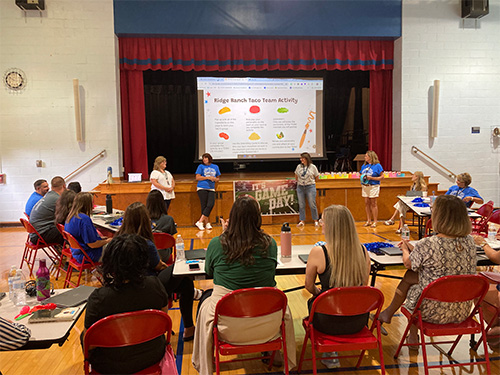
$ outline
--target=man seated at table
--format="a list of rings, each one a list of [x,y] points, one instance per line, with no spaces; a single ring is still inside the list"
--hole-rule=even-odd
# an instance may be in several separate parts
[[[456,181],[456,185],[451,186],[445,195],[452,195],[457,197],[463,200],[467,207],[470,208],[473,203],[482,204],[484,203],[484,201],[477,191],[477,190],[469,186],[472,181],[471,175],[468,173],[462,173],[457,176]]]
[[[56,226],[55,221],[55,209],[56,203],[60,196],[66,189],[66,185],[64,180],[61,176],[56,176],[51,181],[51,190],[34,206],[30,216],[30,222],[47,243],[56,243],[63,244],[63,238]],[[38,240],[38,236],[35,234],[30,234],[30,239],[35,244]]]
[[[31,212],[36,203],[45,196],[45,195],[49,190],[49,186],[46,180],[42,179],[38,179],[40,180],[35,181],[34,186],[35,191],[32,193],[27,202],[25,208],[25,212],[28,216],[31,215]]]

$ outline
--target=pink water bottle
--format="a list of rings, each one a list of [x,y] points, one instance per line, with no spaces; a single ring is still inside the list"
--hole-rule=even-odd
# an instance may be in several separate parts
[[[36,273],[37,300],[42,301],[50,297],[50,274],[49,270],[46,266],[46,259],[39,259],[39,267]]]
[[[288,258],[292,257],[291,256],[292,239],[291,228],[289,227],[289,223],[285,222],[282,227],[281,230],[281,257]]]

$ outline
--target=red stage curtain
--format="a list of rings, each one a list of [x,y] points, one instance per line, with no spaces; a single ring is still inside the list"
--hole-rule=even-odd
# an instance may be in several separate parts
[[[386,70],[382,71],[370,71],[370,98],[369,149],[374,150],[377,154],[384,169],[388,171],[392,169],[392,112],[393,108],[392,103],[392,70]]]
[[[134,172],[142,172],[144,178],[148,176],[144,96],[142,70],[220,71],[307,70],[361,70],[370,71],[370,136],[369,147],[377,152],[385,169],[391,169],[392,149],[392,91],[393,41],[372,41],[265,39],[200,39],[166,38],[119,38],[119,55],[120,59],[123,131],[123,145],[125,173]]]
[[[125,173],[142,173],[143,179],[149,180],[147,160],[147,145],[146,130],[145,111],[144,92],[143,75],[142,71],[134,70],[126,71],[122,69],[120,73],[121,95],[122,128],[123,154]]]

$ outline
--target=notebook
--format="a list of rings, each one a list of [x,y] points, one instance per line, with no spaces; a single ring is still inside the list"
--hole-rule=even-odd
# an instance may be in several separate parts
[[[298,256],[301,261],[306,264],[307,264],[309,254],[299,254]]]
[[[82,285],[78,287],[59,294],[53,297],[48,298],[42,302],[43,304],[54,303],[59,307],[65,308],[77,306],[87,301],[87,300],[90,295],[96,288],[90,286]]]
[[[192,249],[194,250],[189,250],[185,251],[185,256],[186,260],[192,260],[201,259],[205,259],[206,255],[206,250],[204,249]]]
[[[402,250],[398,247],[384,247],[379,249],[379,251],[383,252],[386,255],[393,256],[402,255]]]
[[[59,321],[70,321],[74,319],[79,315],[79,312],[84,308],[81,306],[79,307],[73,307],[64,309],[58,308],[51,310],[41,310],[35,311],[29,319],[29,323],[39,323]]]

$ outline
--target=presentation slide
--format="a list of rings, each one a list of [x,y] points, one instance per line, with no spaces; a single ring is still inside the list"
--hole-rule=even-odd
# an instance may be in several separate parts
[[[238,160],[296,158],[303,152],[309,152],[312,157],[323,157],[323,78],[269,78],[247,77],[232,78],[224,77],[197,77],[199,122],[198,157],[207,151],[216,160]]]

